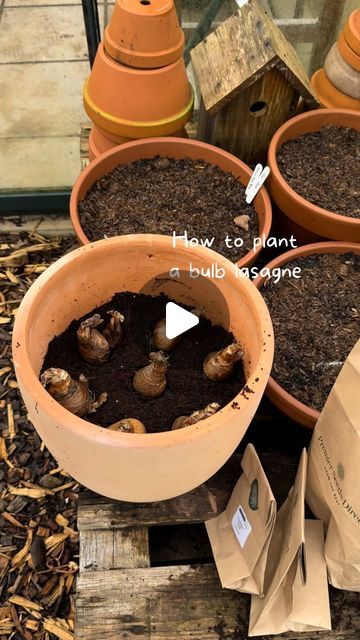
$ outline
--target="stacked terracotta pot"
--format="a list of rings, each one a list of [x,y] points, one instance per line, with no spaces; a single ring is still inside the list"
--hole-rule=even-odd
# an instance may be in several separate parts
[[[343,108],[347,109],[360,110],[360,9],[353,12],[348,19],[342,32],[338,40],[333,46],[329,52],[325,60],[324,67],[316,72],[313,76],[311,82],[314,90],[321,104],[326,107],[331,108]]]
[[[85,83],[83,94],[85,110],[94,124],[89,138],[89,155],[91,160],[113,147],[130,140],[158,136],[184,135],[184,127],[191,116],[193,107],[193,92],[188,80],[183,58],[184,36],[179,24],[173,0],[117,0],[110,22],[105,31],[104,40],[100,43],[91,74]]]

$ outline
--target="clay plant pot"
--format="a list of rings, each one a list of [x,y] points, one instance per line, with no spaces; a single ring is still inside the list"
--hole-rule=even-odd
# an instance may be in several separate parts
[[[266,389],[266,395],[280,411],[303,426],[308,428],[313,429],[320,415],[320,412],[306,405],[298,400],[290,394],[270,376]],[[360,255],[360,245],[353,243],[331,242],[321,242],[308,245],[291,250],[279,256],[267,264],[266,267],[272,270],[299,258],[315,254],[322,254],[326,253],[341,254],[352,252]],[[267,278],[260,276],[253,281],[260,291]]]
[[[236,157],[212,145],[195,140],[176,138],[155,138],[134,141],[123,145],[107,152],[91,163],[81,172],[73,187],[70,200],[70,214],[72,225],[79,240],[83,245],[90,242],[82,228],[79,217],[78,204],[95,182],[105,174],[113,170],[116,166],[133,162],[140,159],[152,158],[158,155],[177,159],[188,158],[195,160],[203,160],[233,174],[245,186],[249,180],[253,170]],[[270,200],[265,188],[261,188],[254,201],[254,205],[258,216],[259,226],[259,235],[267,238],[270,232],[272,219],[272,213]],[[259,246],[255,251],[251,251],[238,261],[238,267],[246,267],[256,260],[263,247]]]
[[[108,134],[94,125],[91,130],[89,136],[89,160],[92,161],[104,153],[124,143],[132,141],[131,139],[118,137],[111,134]],[[174,137],[188,138],[188,135],[184,127],[183,129],[175,133]]]
[[[343,33],[341,33],[337,43],[338,50],[343,59],[354,69],[360,72],[360,53],[359,55],[354,52],[347,43]]]
[[[360,55],[360,8],[352,12],[349,17],[344,27],[343,32],[346,41],[350,48],[358,55]]]
[[[328,78],[323,68],[315,72],[311,79],[311,85],[316,96],[321,105],[329,109],[336,109],[360,111],[360,101],[347,95],[335,87]]]
[[[335,43],[329,52],[324,63],[324,70],[327,77],[336,88],[347,95],[358,100],[360,99],[360,72],[352,67],[342,56],[339,50],[337,43]],[[360,56],[359,58],[359,65],[360,63]]]
[[[265,388],[272,365],[273,353],[273,332],[270,317],[262,296],[249,279],[237,277],[235,265],[209,249],[177,247],[175,256],[171,238],[157,235],[129,235],[99,241],[77,249],[58,260],[39,277],[24,297],[17,315],[13,335],[13,356],[18,383],[31,420],[42,439],[61,467],[65,469],[77,480],[92,490],[115,499],[136,502],[158,501],[180,495],[199,485],[215,473],[227,460],[243,437],[255,413]],[[132,434],[116,432],[94,425],[68,412],[51,397],[39,382],[39,375],[49,342],[66,329],[72,320],[78,319],[112,298],[116,292],[125,291],[139,292],[151,280],[152,286],[147,292],[157,295],[163,292],[179,303],[203,309],[205,314],[213,323],[223,324],[225,312],[224,304],[217,303],[209,293],[207,278],[197,279],[192,287],[185,286],[177,279],[157,277],[174,267],[174,259],[180,270],[188,270],[190,262],[196,267],[210,268],[216,262],[226,270],[226,276],[216,283],[228,306],[229,328],[244,347],[244,358],[249,394],[239,394],[215,415],[195,425],[180,430],[145,434]]]
[[[173,0],[117,0],[109,23],[105,30],[104,41],[106,51],[111,57],[125,65],[140,68],[159,68],[170,64],[182,57],[185,39],[179,24],[176,10]]]
[[[186,125],[191,116],[193,105],[193,92],[188,80],[184,62],[182,58],[168,66],[155,69],[135,69],[116,62],[106,54],[103,43],[100,43],[91,73],[85,84],[83,94],[85,111],[94,124],[108,133],[121,137],[137,139],[159,135],[171,135]]]
[[[268,184],[271,196],[279,208],[286,216],[297,224],[311,232],[327,239],[351,242],[360,242],[360,220],[328,211],[308,201],[293,190],[283,177],[277,163],[277,153],[282,144],[288,140],[296,138],[306,133],[316,131],[329,124],[352,128],[360,131],[360,113],[355,111],[335,109],[321,109],[304,113],[289,120],[280,127],[271,140],[268,152],[268,161],[271,171]]]

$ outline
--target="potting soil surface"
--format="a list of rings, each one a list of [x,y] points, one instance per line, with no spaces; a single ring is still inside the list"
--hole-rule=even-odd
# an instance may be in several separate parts
[[[245,203],[245,188],[237,178],[216,166],[208,164],[201,160],[161,158],[157,157],[150,159],[143,159],[127,165],[120,165],[97,181],[79,203],[80,222],[89,240],[96,240],[111,236],[135,233],[150,233],[172,235],[174,231],[182,236],[186,230],[189,238],[215,238],[212,248],[231,260],[236,261],[253,249],[253,239],[259,235],[258,218],[254,207]],[[234,223],[234,218],[243,214],[250,216],[248,232]],[[243,246],[238,248],[228,248],[225,243],[227,233],[231,239],[243,238]]]
[[[284,143],[277,152],[277,162],[282,175],[291,188],[308,201],[322,208],[334,213],[355,218],[360,218],[360,132],[350,128],[328,125],[315,132],[305,134]]]
[[[272,375],[279,384],[294,397],[314,409],[321,410],[346,358],[360,337],[360,256],[352,254],[339,255],[335,254],[314,255],[300,258],[282,266],[293,268],[297,266],[301,268],[301,279],[283,277],[277,284],[270,280],[262,289],[262,293],[268,305],[273,323],[275,335],[275,356]]]
[[[245,383],[243,368],[241,362],[237,364],[231,377],[223,382],[212,382],[205,377],[202,370],[203,360],[209,352],[223,348],[234,341],[234,337],[220,326],[213,326],[209,320],[201,316],[198,325],[183,335],[177,347],[169,353],[169,364],[167,374],[167,386],[163,394],[157,398],[144,398],[133,389],[133,379],[135,372],[149,363],[148,354],[155,349],[152,343],[152,330],[157,321],[165,316],[165,306],[169,299],[163,295],[154,297],[129,292],[116,294],[110,302],[98,308],[80,320],[73,321],[66,331],[53,339],[49,346],[43,368],[59,367],[68,371],[73,378],[78,379],[81,373],[88,377],[90,389],[97,398],[101,392],[108,392],[108,401],[96,411],[85,418],[91,422],[106,427],[123,418],[137,418],[143,422],[149,432],[170,430],[173,420],[182,415],[188,415],[212,402],[218,402],[222,407],[228,403],[241,391]],[[107,311],[117,308],[124,316],[124,339],[118,348],[113,351],[109,361],[99,366],[87,364],[78,353],[76,332],[81,321],[97,311],[105,320]]]

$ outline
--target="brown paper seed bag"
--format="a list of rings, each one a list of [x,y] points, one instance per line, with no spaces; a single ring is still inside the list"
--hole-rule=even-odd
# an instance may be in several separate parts
[[[237,590],[242,592],[259,594],[263,593],[264,576],[268,549],[275,522],[276,512],[276,503],[271,489],[253,445],[249,444],[244,453],[241,464],[243,472],[234,489],[225,511],[215,518],[205,522],[220,579],[223,587]]]
[[[337,588],[360,592],[360,340],[359,340],[346,361],[332,389],[315,427],[309,451],[309,463],[306,496],[309,505],[315,515],[323,520],[327,529],[325,544],[325,556],[330,583]]]
[[[265,578],[265,598],[261,599],[257,596],[252,595],[249,626],[249,636],[269,635],[292,631],[313,631],[331,629],[330,609],[324,552],[324,542],[323,523],[319,521],[305,521],[305,490],[307,467],[307,454],[304,448],[301,458],[294,485],[287,499],[279,511],[269,549]]]

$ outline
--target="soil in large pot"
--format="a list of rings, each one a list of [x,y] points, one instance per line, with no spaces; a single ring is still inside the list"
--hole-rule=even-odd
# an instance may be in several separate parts
[[[344,362],[356,342],[360,337],[360,256],[352,253],[344,254],[327,254],[323,253],[302,257],[282,265],[282,269],[299,267],[301,271],[300,279],[284,277],[276,284],[270,278],[262,288],[261,291],[268,305],[273,322],[275,337],[275,355],[272,376],[278,384],[299,401],[312,408],[321,411]]]
[[[186,231],[189,238],[216,238],[210,247],[233,261],[237,261],[253,249],[253,239],[259,235],[258,219],[254,206],[245,204],[245,187],[232,174],[202,160],[162,158],[158,156],[154,158],[139,160],[127,165],[120,165],[97,181],[78,205],[81,225],[90,241],[118,235],[137,233],[150,233],[172,235],[174,231],[180,236]],[[243,241],[242,247],[234,247],[233,240],[240,237]],[[240,216],[249,216],[240,220],[240,225],[233,221]],[[227,234],[231,240],[231,246],[227,246],[225,240]]]
[[[277,163],[284,178],[292,189],[309,202],[329,211],[354,218],[360,218],[360,132],[351,128],[327,125],[317,131],[304,134],[294,139],[286,141],[279,149],[277,153]]]
[[[81,373],[88,379],[91,392],[97,397],[106,391],[109,399],[96,412],[85,416],[90,422],[106,427],[124,418],[136,418],[144,424],[148,432],[169,430],[174,420],[180,416],[187,416],[215,401],[222,407],[229,403],[243,387],[246,398],[245,378],[241,361],[237,363],[231,376],[222,382],[214,382],[205,377],[202,368],[203,362],[208,353],[219,350],[234,342],[234,336],[221,327],[212,325],[205,317],[199,315],[199,324],[183,335],[175,349],[168,353],[167,387],[161,396],[156,398],[145,398],[133,389],[134,372],[149,364],[149,352],[156,350],[152,342],[153,329],[157,321],[165,317],[165,307],[169,299],[163,295],[154,297],[140,294],[122,292],[115,295],[113,299],[79,320],[73,321],[67,329],[50,342],[43,366],[43,371],[51,367],[63,368],[77,381]],[[98,366],[89,364],[80,356],[77,346],[77,329],[82,321],[97,312],[104,320],[111,309],[119,310],[125,318],[122,326],[124,334],[123,342],[112,352],[110,360]]]

